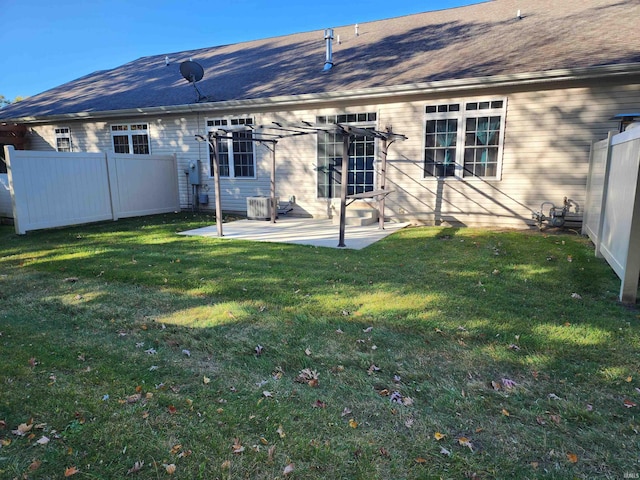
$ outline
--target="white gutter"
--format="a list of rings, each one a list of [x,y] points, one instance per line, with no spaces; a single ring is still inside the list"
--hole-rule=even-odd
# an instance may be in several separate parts
[[[0,121],[10,123],[48,123],[57,121],[101,119],[119,117],[152,116],[201,112],[211,112],[224,111],[229,112],[280,108],[284,107],[318,105],[338,101],[374,101],[381,98],[455,92],[473,89],[483,89],[575,81],[593,80],[640,75],[640,63],[625,64],[569,69],[561,69],[538,72],[523,73],[418,83],[343,91],[326,92],[313,94],[289,95],[263,98],[189,104],[91,112],[83,112],[55,115],[1,119]]]

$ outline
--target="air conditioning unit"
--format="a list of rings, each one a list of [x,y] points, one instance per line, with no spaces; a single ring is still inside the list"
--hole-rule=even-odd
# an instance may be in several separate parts
[[[247,197],[247,218],[251,220],[271,220],[271,198],[264,196],[257,196],[255,197]],[[278,202],[278,198],[276,196],[276,206]]]

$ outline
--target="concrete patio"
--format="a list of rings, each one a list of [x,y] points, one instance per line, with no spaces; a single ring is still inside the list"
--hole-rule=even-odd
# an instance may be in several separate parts
[[[260,241],[265,242],[299,244],[319,247],[338,248],[339,238],[339,226],[333,224],[331,219],[318,219],[285,217],[277,220],[274,224],[267,221],[255,220],[239,220],[223,224],[223,239]],[[382,231],[378,225],[362,226],[353,226],[347,225],[345,229],[345,248],[357,250],[364,248],[409,225],[409,223],[385,223],[385,227]],[[217,237],[217,231],[216,224],[208,227],[181,232],[180,235],[212,237]]]

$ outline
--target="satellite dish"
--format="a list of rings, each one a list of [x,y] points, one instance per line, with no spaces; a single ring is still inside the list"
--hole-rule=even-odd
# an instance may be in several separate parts
[[[188,82],[193,83],[200,81],[204,75],[204,69],[199,63],[189,60],[181,63],[180,67],[180,71],[182,75]]]

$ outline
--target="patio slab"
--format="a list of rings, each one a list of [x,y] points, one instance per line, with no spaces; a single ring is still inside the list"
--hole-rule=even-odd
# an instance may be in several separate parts
[[[339,226],[333,224],[331,219],[317,219],[287,217],[278,219],[274,225],[268,221],[254,220],[239,220],[223,224],[223,239],[236,239],[280,243],[287,243],[309,245],[319,247],[338,248],[339,238]],[[362,226],[355,226],[347,225],[345,229],[345,248],[357,250],[364,248],[409,225],[409,223],[385,223],[385,227],[382,231],[378,225]],[[210,226],[178,233],[182,235],[212,237],[217,237],[217,225]]]

